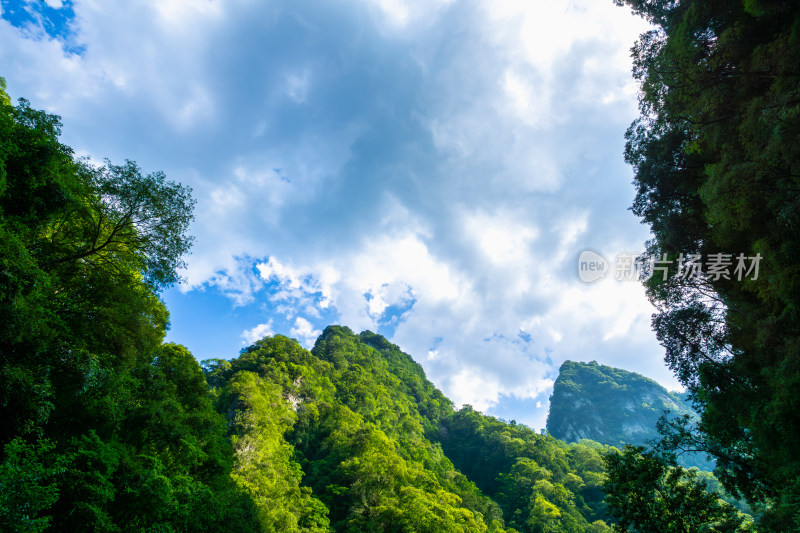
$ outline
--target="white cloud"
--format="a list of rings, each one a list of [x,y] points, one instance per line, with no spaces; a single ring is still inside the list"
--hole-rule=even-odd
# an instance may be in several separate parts
[[[243,344],[250,345],[265,337],[273,336],[275,333],[272,326],[272,319],[266,323],[259,324],[252,328],[243,332],[241,336],[244,338]]]
[[[403,0],[374,0],[374,2],[383,12],[390,21],[396,25],[403,26],[408,22],[409,12],[409,8]]]
[[[479,411],[485,411],[496,403],[504,386],[495,379],[487,379],[483,373],[477,370],[471,369],[463,369],[449,379],[447,388],[449,396],[456,406],[462,406],[465,404],[469,404]]]
[[[286,92],[290,99],[296,103],[300,104],[305,102],[310,87],[311,79],[311,74],[309,70],[305,69],[301,71],[287,75],[286,80]]]
[[[593,360],[637,370],[672,385],[649,325],[650,309],[639,286],[608,283],[585,287],[576,280],[573,261],[582,246],[611,252],[640,248],[648,233],[627,210],[634,193],[622,155],[624,130],[636,113],[635,86],[631,84],[629,49],[644,26],[625,9],[593,0],[540,2],[514,1],[361,0],[311,4],[292,2],[195,2],[185,0],[118,3],[76,1],[72,40],[85,48],[82,54],[66,53],[61,40],[29,35],[0,19],[0,71],[9,81],[9,92],[63,116],[65,143],[95,158],[135,159],[147,170],[163,169],[170,178],[192,185],[198,204],[191,232],[197,237],[183,290],[220,291],[240,306],[263,306],[264,322],[241,334],[247,343],[257,335],[288,329],[307,347],[329,316],[355,330],[388,328],[393,340],[419,360],[433,381],[458,401],[486,407],[546,394],[556,368],[564,359]],[[535,427],[543,427],[543,413],[514,417]]]
[[[391,306],[398,306],[405,307],[413,304],[414,296],[412,288],[401,281],[395,281],[383,284],[377,288],[370,288],[364,296],[368,299],[367,308],[367,313],[372,317],[378,320],[387,310]]]
[[[464,226],[466,232],[470,239],[474,240],[489,261],[498,265],[529,263],[531,247],[539,232],[537,228],[529,225],[529,221],[522,217],[513,217],[503,212],[491,215],[480,212],[476,213],[465,213]]]
[[[439,11],[456,0],[366,0],[366,3],[376,6],[382,15],[384,20],[393,30],[404,29],[413,24],[424,24],[435,18]]]
[[[213,102],[208,90],[203,87],[198,85],[190,88],[183,101],[178,104],[178,110],[176,114],[170,118],[176,129],[181,130],[187,130],[190,128],[201,127],[208,124],[212,120],[215,111]]]
[[[315,329],[309,321],[302,317],[297,317],[294,326],[290,331],[290,335],[298,340],[305,348],[311,348],[319,335],[321,334],[321,330]]]

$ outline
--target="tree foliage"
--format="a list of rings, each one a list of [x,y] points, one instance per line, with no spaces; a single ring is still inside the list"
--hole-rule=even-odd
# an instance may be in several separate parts
[[[31,108],[24,99],[12,106],[1,84],[0,91],[0,342],[0,403],[4,417],[0,429],[0,512],[3,529],[14,531],[128,531],[239,531],[257,527],[254,505],[231,479],[232,457],[225,418],[215,411],[211,394],[198,363],[184,347],[162,344],[169,317],[157,291],[174,281],[191,240],[185,233],[192,216],[191,190],[166,180],[162,173],[145,174],[133,163],[98,166],[74,157],[72,150],[59,142],[60,124],[58,117]]]
[[[610,531],[604,520],[602,451],[608,449],[596,443],[567,444],[538,434],[526,427],[484,416],[468,407],[455,412],[451,402],[427,380],[420,366],[381,336],[367,331],[357,335],[345,327],[329,326],[309,353],[292,340],[278,335],[258,341],[231,361],[204,361],[207,378],[219,392],[218,409],[227,415],[237,450],[247,450],[248,457],[264,457],[262,480],[256,472],[238,477],[250,460],[239,451],[234,474],[262,508],[292,510],[298,530],[308,530],[302,516],[316,516],[318,526],[328,522],[334,531],[525,531]],[[276,528],[277,517],[271,517],[266,528]]]
[[[204,361],[209,382],[218,387],[220,412],[227,413],[236,451],[234,477],[253,497],[266,530],[327,530],[329,524],[336,531],[471,531],[502,530],[501,510],[453,467],[438,446],[425,437],[426,428],[445,413],[450,404],[425,378],[419,366],[382,338],[366,332],[357,337],[347,328],[327,327],[311,354],[293,340],[279,335],[259,341],[230,362]],[[420,414],[420,410],[433,414],[430,419]],[[279,508],[283,517],[273,515]]]
[[[800,3],[775,0],[694,0],[678,2],[662,0],[618,0],[649,20],[656,27],[642,35],[633,49],[634,75],[641,84],[640,115],[627,132],[626,158],[635,170],[636,197],[632,210],[651,226],[654,236],[647,253],[672,260],[674,266],[691,254],[700,254],[705,262],[715,254],[761,258],[759,275],[680,276],[674,267],[667,279],[654,275],[647,283],[649,297],[659,310],[652,324],[666,349],[666,361],[689,390],[702,419],[696,424],[674,424],[667,440],[674,450],[690,449],[710,453],[717,461],[716,474],[728,490],[765,509],[761,527],[783,532],[800,524],[800,459],[796,452],[796,439],[800,431],[800,232],[800,72]]]
[[[670,466],[652,453],[643,453],[644,448],[627,445],[621,453],[609,453],[604,456],[608,476],[603,486],[609,493],[607,500],[610,510],[618,520],[613,529],[621,532],[632,531],[674,533],[727,532],[733,533],[751,530],[752,522],[743,514],[708,490],[705,481],[699,479],[697,469],[685,469],[679,466]]]
[[[589,441],[573,444],[567,444],[552,437],[538,434],[528,427],[514,423],[507,423],[474,411],[470,406],[465,406],[443,423],[440,439],[445,452],[459,469],[500,505],[507,523],[521,532],[584,531],[591,527],[596,531],[607,531],[606,520],[610,518],[603,502],[605,495],[601,488],[604,472],[601,453],[610,447]]]

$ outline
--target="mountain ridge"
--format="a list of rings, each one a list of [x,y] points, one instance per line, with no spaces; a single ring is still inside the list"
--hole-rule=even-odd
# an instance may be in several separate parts
[[[602,488],[602,453],[610,448],[597,444],[567,444],[519,425],[506,423],[465,406],[459,410],[427,379],[421,366],[387,339],[368,330],[357,335],[345,326],[328,326],[309,352],[292,339],[278,335],[259,340],[230,361],[212,360],[203,365],[217,401],[217,410],[226,416],[234,448],[234,477],[256,503],[263,528],[311,531],[531,531],[610,532]]]

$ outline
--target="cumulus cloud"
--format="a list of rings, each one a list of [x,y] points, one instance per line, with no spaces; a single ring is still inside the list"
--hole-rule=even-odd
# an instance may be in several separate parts
[[[633,197],[631,173],[622,160],[623,132],[636,113],[628,49],[645,26],[626,10],[595,0],[532,2],[523,1],[349,0],[335,3],[154,1],[113,4],[74,0],[69,21],[50,27],[30,16],[24,24],[4,12],[0,21],[0,71],[9,81],[9,91],[64,117],[64,142],[93,158],[130,159],[193,187],[198,202],[185,292],[212,291],[229,296],[232,307],[260,309],[261,323],[240,334],[246,343],[275,332],[289,334],[308,347],[327,321],[384,333],[419,361],[434,382],[457,401],[489,409],[517,401],[545,402],[559,364],[565,359],[594,360],[639,371],[674,386],[649,326],[650,307],[639,286],[608,281],[589,286],[576,280],[575,259],[586,246],[608,254],[641,248],[648,234],[627,209]],[[515,418],[541,428],[547,412],[517,413]]]
[[[319,335],[321,334],[321,330],[315,329],[309,321],[302,317],[297,317],[294,326],[290,331],[290,335],[298,340],[301,344],[307,348],[311,348]]]
[[[272,326],[272,322],[271,320],[266,323],[259,324],[252,328],[243,332],[241,336],[244,338],[243,344],[250,345],[266,337],[273,336],[274,332]]]

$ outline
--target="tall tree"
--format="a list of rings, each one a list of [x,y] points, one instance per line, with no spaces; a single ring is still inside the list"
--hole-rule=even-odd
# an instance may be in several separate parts
[[[669,276],[653,275],[646,282],[649,297],[658,309],[652,324],[666,351],[666,361],[690,392],[702,419],[696,424],[678,422],[665,425],[669,435],[664,445],[675,453],[687,449],[707,452],[717,460],[716,474],[727,489],[765,507],[762,527],[785,531],[800,524],[800,456],[796,453],[800,424],[800,213],[800,3],[781,0],[614,0],[619,5],[626,4],[654,25],[633,48],[634,76],[640,83],[640,115],[627,132],[626,159],[634,168],[637,193],[632,210],[651,226],[654,238],[648,245],[648,256],[670,262]],[[700,257],[703,275],[692,276],[691,253]]]
[[[134,163],[97,165],[75,158],[72,150],[60,143],[60,118],[34,109],[24,99],[12,106],[0,78],[0,409],[0,529],[12,531],[154,530],[165,531],[237,531],[258,529],[254,506],[229,476],[233,460],[224,417],[215,411],[209,389],[197,361],[182,347],[162,344],[169,317],[158,291],[174,282],[192,239],[186,233],[194,205],[188,188],[168,181],[162,173],[144,174]]]

